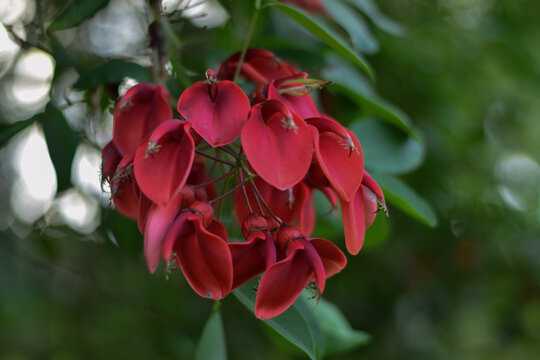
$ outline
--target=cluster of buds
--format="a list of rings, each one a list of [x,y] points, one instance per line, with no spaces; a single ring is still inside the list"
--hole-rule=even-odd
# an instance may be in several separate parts
[[[266,50],[253,49],[247,51],[242,62],[236,53],[220,65],[217,77],[211,69],[207,71],[205,80],[197,82],[183,92],[178,101],[179,119],[173,119],[173,112],[168,102],[169,94],[164,87],[146,83],[135,85],[118,100],[114,112],[113,139],[103,150],[103,180],[109,182],[112,200],[120,213],[137,221],[144,240],[145,256],[150,273],[155,272],[162,258],[167,265],[180,268],[193,290],[205,298],[220,299],[239,286],[263,272],[257,291],[255,311],[257,317],[265,319],[279,315],[289,307],[307,286],[319,295],[323,292],[326,280],[346,266],[346,257],[338,247],[328,240],[309,237],[315,225],[314,190],[321,191],[335,208],[339,200],[342,213],[346,246],[349,254],[357,254],[362,245],[365,231],[372,223],[384,200],[381,189],[365,170],[361,147],[355,135],[335,120],[319,112],[310,95],[312,89],[326,85],[324,81],[314,80]],[[234,214],[245,238],[245,242],[229,242],[227,230],[214,214],[214,209],[226,196],[234,196]],[[232,81],[236,74],[255,84],[256,88],[249,96]],[[216,192],[216,183],[224,181],[223,194]],[[231,178],[237,184],[227,187]]]

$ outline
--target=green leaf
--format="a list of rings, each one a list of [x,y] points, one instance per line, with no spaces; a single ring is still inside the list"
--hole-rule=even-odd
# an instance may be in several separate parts
[[[307,305],[311,307],[315,318],[319,325],[321,331],[326,338],[324,353],[326,355],[340,353],[368,343],[370,339],[370,335],[362,331],[356,330],[352,328],[343,314],[337,306],[332,303],[321,298],[316,306],[314,301],[305,300]]]
[[[390,19],[380,12],[380,11],[376,4],[371,0],[347,0],[356,6],[360,10],[368,17],[372,20],[374,24],[382,30],[392,35],[401,36],[406,32],[402,25]]]
[[[367,250],[376,248],[380,246],[386,242],[391,232],[391,223],[386,216],[382,216],[382,212],[380,215],[375,217],[373,224],[366,230],[365,239],[362,250]]]
[[[323,72],[323,77],[334,82],[331,88],[340,92],[359,104],[366,114],[375,116],[398,127],[418,140],[418,136],[413,128],[410,120],[406,114],[401,110],[378,96],[372,88],[370,83],[360,74],[354,69],[347,64],[334,58],[328,58],[329,66]]]
[[[321,22],[293,7],[272,1],[268,5],[275,8],[295,21],[320,39],[344,57],[352,61],[365,71],[372,80],[374,76],[371,68],[365,59],[364,59],[356,52],[338,35]]]
[[[397,174],[409,172],[417,167],[422,163],[425,154],[424,143],[418,139],[409,136],[394,126],[369,118],[364,120],[353,123],[349,128],[354,132],[361,144],[364,157],[365,165],[370,171]]]
[[[423,223],[431,227],[435,227],[438,221],[435,213],[431,206],[402,181],[392,176],[379,173],[372,173],[369,174],[376,180],[383,190],[386,200],[409,215]]]
[[[150,69],[135,63],[118,60],[110,60],[86,72],[82,73],[74,85],[75,88],[82,90],[89,89],[104,84],[112,84],[119,83],[126,77],[130,77],[142,82],[148,82],[152,80]]]
[[[79,138],[70,127],[62,112],[49,103],[46,108],[45,112],[41,118],[44,133],[49,153],[57,175],[58,192],[68,189],[71,185],[71,172],[73,159],[79,142]]]
[[[324,6],[329,13],[333,20],[346,30],[350,37],[355,49],[363,53],[372,54],[377,52],[379,48],[379,45],[376,38],[372,34],[362,18],[357,12],[344,2],[333,0],[323,0]]]
[[[33,124],[43,114],[41,113],[35,115],[28,119],[20,121],[10,124],[4,124],[0,125],[0,147],[5,146],[11,138],[27,127]]]
[[[195,358],[197,360],[227,360],[227,354],[224,330],[220,311],[218,310],[213,311],[206,323],[197,346]]]
[[[94,15],[97,11],[106,6],[110,0],[74,0],[58,15],[48,28],[47,31],[56,31],[71,28],[77,26]]]
[[[316,360],[320,353],[322,346],[321,347],[319,336],[317,336],[318,329],[316,329],[312,319],[305,313],[305,309],[295,303],[288,310],[276,317],[263,321],[289,341],[305,352],[311,360]],[[257,285],[257,279],[253,279],[233,292],[237,299],[242,303],[254,314],[256,292],[254,289]]]

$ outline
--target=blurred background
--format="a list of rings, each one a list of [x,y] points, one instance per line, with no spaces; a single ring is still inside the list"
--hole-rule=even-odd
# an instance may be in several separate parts
[[[348,257],[348,267],[328,282],[324,297],[339,307],[352,327],[372,335],[369,343],[324,358],[333,359],[540,359],[540,2],[533,0],[359,0],[321,1],[326,11],[308,10],[365,57],[376,73],[374,82],[283,13],[271,8],[261,9],[250,47],[267,48],[316,78],[335,80],[335,84],[313,95],[322,108],[355,131],[364,149],[366,166],[385,189],[391,217],[378,216],[359,255]],[[163,268],[152,276],[147,272],[137,224],[115,212],[100,182],[101,149],[112,137],[112,116],[110,110],[117,96],[138,81],[151,81],[151,53],[147,31],[152,18],[143,0],[99,0],[79,9],[59,0],[3,0],[0,4],[0,290],[0,359],[164,358],[192,359],[199,336],[214,304],[197,296],[177,271],[167,278]],[[174,99],[209,68],[217,69],[218,63],[242,48],[253,11],[252,2],[164,0],[163,40],[168,54],[169,89]],[[305,357],[260,322],[231,295],[221,305],[230,359],[293,359]],[[344,245],[339,213],[328,214],[329,205],[317,198],[319,220],[315,233]],[[286,1],[299,6],[311,1]],[[231,213],[223,219],[233,226]]]

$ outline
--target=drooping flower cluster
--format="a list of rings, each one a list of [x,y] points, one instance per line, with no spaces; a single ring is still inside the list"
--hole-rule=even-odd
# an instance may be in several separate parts
[[[365,170],[360,144],[352,132],[330,117],[319,112],[310,94],[312,89],[324,86],[327,82],[311,79],[267,50],[250,49],[241,63],[239,54],[235,54],[220,65],[217,78],[212,70],[207,71],[206,80],[197,82],[183,92],[178,101],[179,119],[174,119],[167,90],[161,86],[144,83],[131,88],[118,100],[114,112],[113,139],[103,150],[103,179],[110,184],[112,200],[120,213],[137,221],[140,232],[144,235],[145,256],[150,272],[155,272],[162,258],[167,265],[180,268],[191,287],[201,296],[219,300],[234,289],[262,273],[258,289],[255,309],[257,317],[265,319],[278,315],[288,308],[307,286],[322,294],[327,279],[346,266],[346,257],[338,247],[328,240],[310,237],[316,221],[313,200],[314,191],[321,191],[335,208],[338,200],[342,211],[346,247],[349,253],[356,255],[362,246],[365,231],[372,223],[379,209],[385,205],[381,189]],[[234,213],[244,236],[244,242],[229,242],[227,230],[215,215],[214,207],[229,195],[234,195]],[[257,86],[249,96],[233,81],[239,65],[239,75]],[[217,194],[216,185],[223,181],[223,194]],[[227,187],[232,178],[236,185]]]

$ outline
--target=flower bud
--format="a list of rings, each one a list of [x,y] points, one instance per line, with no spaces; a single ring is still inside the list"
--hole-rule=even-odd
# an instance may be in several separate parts
[[[278,246],[282,251],[286,251],[288,245],[290,241],[299,238],[304,237],[302,233],[295,227],[290,225],[282,225],[277,233],[276,240]]]
[[[261,230],[263,231],[268,229],[268,225],[266,219],[263,217],[259,215],[255,214],[249,214],[244,220],[242,226],[242,231],[244,238],[248,239],[249,233],[253,230]]]
[[[205,228],[211,223],[213,219],[214,211],[212,207],[208,203],[200,201],[195,201],[189,206],[188,210],[201,216],[201,217],[203,221],[203,225]]]

